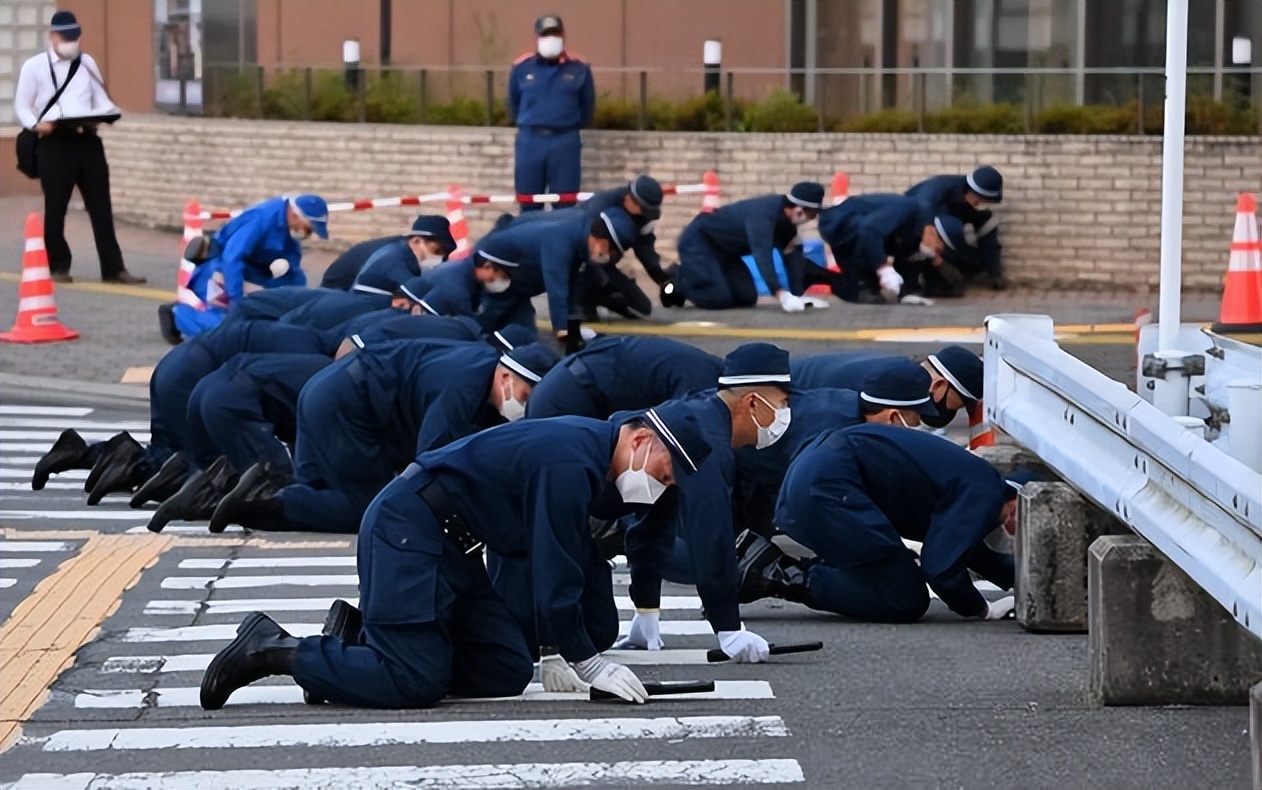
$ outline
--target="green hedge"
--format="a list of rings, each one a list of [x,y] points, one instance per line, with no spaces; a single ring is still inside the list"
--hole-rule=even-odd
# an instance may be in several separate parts
[[[969,102],[919,115],[905,110],[891,109],[843,120],[823,118],[823,130],[864,133],[1022,134],[1140,134],[1138,103],[1133,101],[1121,107],[1061,105],[1047,107],[1027,120],[1024,107],[1004,103],[981,105]],[[259,117],[282,120],[355,121],[361,117],[360,99],[346,84],[341,70],[296,70],[272,74],[261,91],[258,71],[217,73],[209,111],[229,117]],[[709,131],[814,132],[822,127],[814,107],[802,104],[794,93],[778,90],[759,103],[737,98],[729,104],[717,91],[679,102],[653,97],[644,109],[643,127],[652,131],[704,132]],[[363,120],[384,123],[481,126],[488,122],[486,102],[468,97],[422,107],[418,75],[397,72],[377,76],[365,74]],[[1223,104],[1200,95],[1188,98],[1186,132],[1193,135],[1249,135],[1258,133],[1258,109],[1242,103]],[[598,129],[634,130],[641,127],[640,103],[602,94],[598,99],[592,126]],[[1144,107],[1143,134],[1161,134],[1164,118],[1160,103]],[[505,101],[500,98],[490,109],[489,120],[496,127],[510,124]]]

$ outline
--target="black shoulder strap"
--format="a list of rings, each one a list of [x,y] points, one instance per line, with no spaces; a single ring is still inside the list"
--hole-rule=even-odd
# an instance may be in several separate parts
[[[50,74],[53,84],[56,89],[54,94],[50,99],[36,120],[38,124],[57,102],[70,82],[72,80],[80,66],[81,58],[77,55],[72,61],[65,82],[58,86],[51,58],[51,55],[48,60]]]

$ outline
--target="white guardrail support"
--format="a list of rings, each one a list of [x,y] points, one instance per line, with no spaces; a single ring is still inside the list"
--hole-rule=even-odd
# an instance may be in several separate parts
[[[1082,493],[1111,512],[1164,553],[1233,615],[1254,636],[1262,639],[1262,476],[1191,432],[1122,385],[1062,351],[1055,342],[1053,320],[1042,315],[994,315],[986,318],[984,405],[987,420],[1029,449]]]

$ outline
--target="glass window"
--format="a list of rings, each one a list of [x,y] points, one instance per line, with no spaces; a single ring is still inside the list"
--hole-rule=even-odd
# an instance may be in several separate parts
[[[202,0],[154,0],[155,105],[164,110],[195,111],[201,108],[202,51]]]

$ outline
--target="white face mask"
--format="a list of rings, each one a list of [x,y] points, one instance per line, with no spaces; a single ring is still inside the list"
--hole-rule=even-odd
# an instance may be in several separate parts
[[[497,294],[504,292],[511,286],[511,279],[496,279],[489,282],[484,283],[483,287],[488,293]]]
[[[419,260],[419,266],[421,271],[426,271],[435,268],[445,261],[442,256],[430,256]]]
[[[53,47],[58,56],[64,59],[70,60],[78,56],[81,51],[79,41],[67,41],[58,43]]]
[[[290,229],[290,235],[293,240],[300,242],[307,240],[312,235],[312,231],[308,229],[300,230],[296,230]]]
[[[512,381],[511,378],[501,387],[502,402],[499,408],[500,415],[509,422],[513,422],[524,417],[526,409],[525,404],[514,397],[512,389]]]
[[[665,491],[667,486],[651,476],[646,471],[648,460],[648,456],[651,451],[651,442],[644,445],[650,449],[646,454],[644,464],[640,469],[634,469],[634,452],[629,467],[616,478],[615,483],[620,495],[625,503],[650,505],[655,503]]]
[[[937,257],[937,252],[930,246],[922,243],[919,247],[919,259],[932,259]]]
[[[558,58],[564,50],[564,41],[562,37],[558,36],[545,36],[537,38],[537,50],[539,55],[544,58],[549,60]]]
[[[789,427],[791,420],[791,409],[787,405],[781,408],[776,408],[760,395],[755,396],[774,411],[775,415],[771,424],[766,427],[759,425],[755,417],[754,421],[757,431],[756,449],[763,449],[772,445],[781,439]]]

